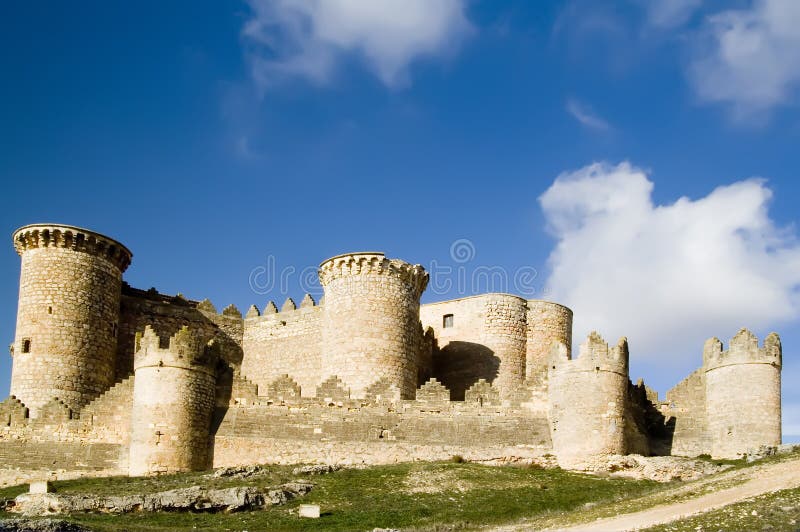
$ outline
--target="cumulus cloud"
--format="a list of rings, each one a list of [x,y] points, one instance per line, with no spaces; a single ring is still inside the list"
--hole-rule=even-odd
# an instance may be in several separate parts
[[[609,123],[598,115],[588,106],[574,99],[568,99],[566,105],[566,111],[580,123],[588,128],[601,131],[606,131],[610,129]]]
[[[551,273],[546,285],[552,299],[567,304],[575,311],[575,337],[579,342],[594,328],[612,340],[626,334],[637,357],[654,363],[679,365],[698,360],[704,339],[716,334],[726,341],[743,325],[759,331],[797,317],[800,313],[800,247],[790,232],[776,226],[767,213],[771,192],[762,179],[750,179],[719,187],[706,196],[695,200],[683,197],[671,204],[655,205],[652,199],[653,184],[645,171],[625,162],[615,166],[599,162],[559,176],[539,200],[550,231],[558,241],[549,258]]]
[[[409,65],[419,57],[441,57],[454,51],[472,28],[465,14],[465,0],[248,0],[253,15],[243,28],[243,39],[246,44],[253,75],[260,87],[264,88],[291,77],[301,77],[317,83],[329,82],[338,61],[345,54],[356,53],[387,86],[396,87],[407,83]]]
[[[689,76],[696,93],[702,101],[729,105],[738,119],[746,119],[759,115],[777,105],[789,103],[800,85],[800,2],[793,0],[758,0],[748,9],[723,11],[708,18],[702,31],[689,66]]]

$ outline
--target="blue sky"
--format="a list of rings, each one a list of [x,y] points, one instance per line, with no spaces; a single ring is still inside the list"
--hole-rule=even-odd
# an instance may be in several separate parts
[[[631,343],[633,379],[641,375],[662,393],[699,364],[703,339],[717,335],[725,342],[745,325],[762,337],[775,328],[783,337],[785,432],[800,439],[799,315],[800,251],[796,237],[800,127],[800,49],[798,4],[790,0],[723,2],[688,0],[596,2],[461,1],[254,1],[244,2],[31,3],[11,1],[0,4],[0,169],[5,207],[0,214],[0,234],[30,222],[51,221],[85,226],[118,238],[135,253],[126,280],[137,286],[240,307],[303,296],[302,271],[341,251],[375,249],[428,267],[452,269],[423,300],[433,301],[486,290],[487,268],[503,268],[509,291],[567,302],[576,312],[576,336],[596,327],[611,342],[624,333]],[[12,342],[20,262],[9,240],[0,250],[0,336]],[[265,293],[257,275],[267,269],[289,278]],[[1,358],[0,381],[8,383],[10,357]],[[466,245],[467,255],[455,255],[456,243]]]

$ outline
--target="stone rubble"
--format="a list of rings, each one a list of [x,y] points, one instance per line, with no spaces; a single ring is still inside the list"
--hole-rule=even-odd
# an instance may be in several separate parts
[[[22,494],[15,499],[8,511],[29,516],[95,511],[110,513],[128,513],[137,511],[158,512],[182,511],[203,512],[234,512],[284,504],[292,499],[306,495],[312,490],[312,484],[300,482],[290,482],[274,488],[263,489],[251,486],[216,489],[209,489],[198,486],[194,486],[150,494],[111,496],[73,495],[49,493],[43,494]]]
[[[580,465],[579,470],[592,473],[608,473],[626,478],[655,480],[659,482],[686,481],[695,480],[731,468],[729,464],[720,465],[704,460],[668,456],[646,457],[639,455],[609,455],[588,458]]]

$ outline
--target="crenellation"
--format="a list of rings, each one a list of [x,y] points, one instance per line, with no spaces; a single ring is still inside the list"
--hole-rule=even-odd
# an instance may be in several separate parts
[[[301,396],[301,386],[287,374],[283,374],[271,382],[267,389],[267,399],[274,402],[283,403],[294,402],[299,400]]]
[[[242,315],[239,309],[233,304],[229,304],[228,306],[224,308],[221,314],[225,316],[241,319]]]
[[[301,301],[300,306],[300,308],[304,308],[313,307],[316,305],[315,301],[311,295],[307,293],[306,293]]]
[[[210,300],[207,298],[200,301],[197,305],[197,309],[204,313],[217,314],[216,308]]]
[[[205,469],[211,466],[294,461],[381,461],[446,458],[450,456],[516,456],[515,452],[554,453],[563,467],[579,468],[594,455],[641,453],[738,457],[755,446],[780,444],[780,376],[783,353],[779,336],[771,332],[760,347],[754,334],[742,328],[726,349],[715,337],[703,346],[703,366],[668,392],[663,400],[640,379],[634,386],[629,379],[629,347],[625,338],[610,346],[593,331],[572,357],[572,310],[556,303],[493,293],[422,305],[419,300],[429,281],[425,268],[377,252],[349,253],[323,261],[318,272],[323,291],[318,304],[308,292],[298,305],[289,297],[279,310],[271,300],[262,311],[252,304],[244,315],[232,304],[218,312],[212,302],[133,288],[121,280],[131,256],[126,247],[107,237],[69,226],[41,224],[17,230],[13,242],[22,259],[17,330],[13,347],[12,396],[0,403],[0,465],[16,453],[23,464],[63,463],[56,450],[81,462],[74,467],[143,474]]]

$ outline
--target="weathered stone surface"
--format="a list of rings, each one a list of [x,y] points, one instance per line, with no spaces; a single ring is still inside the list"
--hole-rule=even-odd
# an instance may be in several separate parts
[[[25,494],[18,496],[9,511],[29,516],[94,511],[113,513],[127,513],[135,511],[184,511],[233,512],[282,504],[311,491],[313,486],[307,483],[291,482],[275,488],[262,489],[251,486],[211,489],[195,486],[150,494],[98,497],[89,495]]]
[[[612,473],[617,476],[639,479],[648,479],[660,482],[683,481],[691,481],[712,474],[729,469],[731,465],[718,465],[708,461],[677,457],[645,457],[640,455],[623,455],[587,456],[581,463],[576,465],[575,469],[592,472]]]
[[[341,466],[335,465],[324,464],[322,465],[308,465],[295,468],[291,471],[293,475],[318,475],[330,473],[334,472],[341,469]]]

